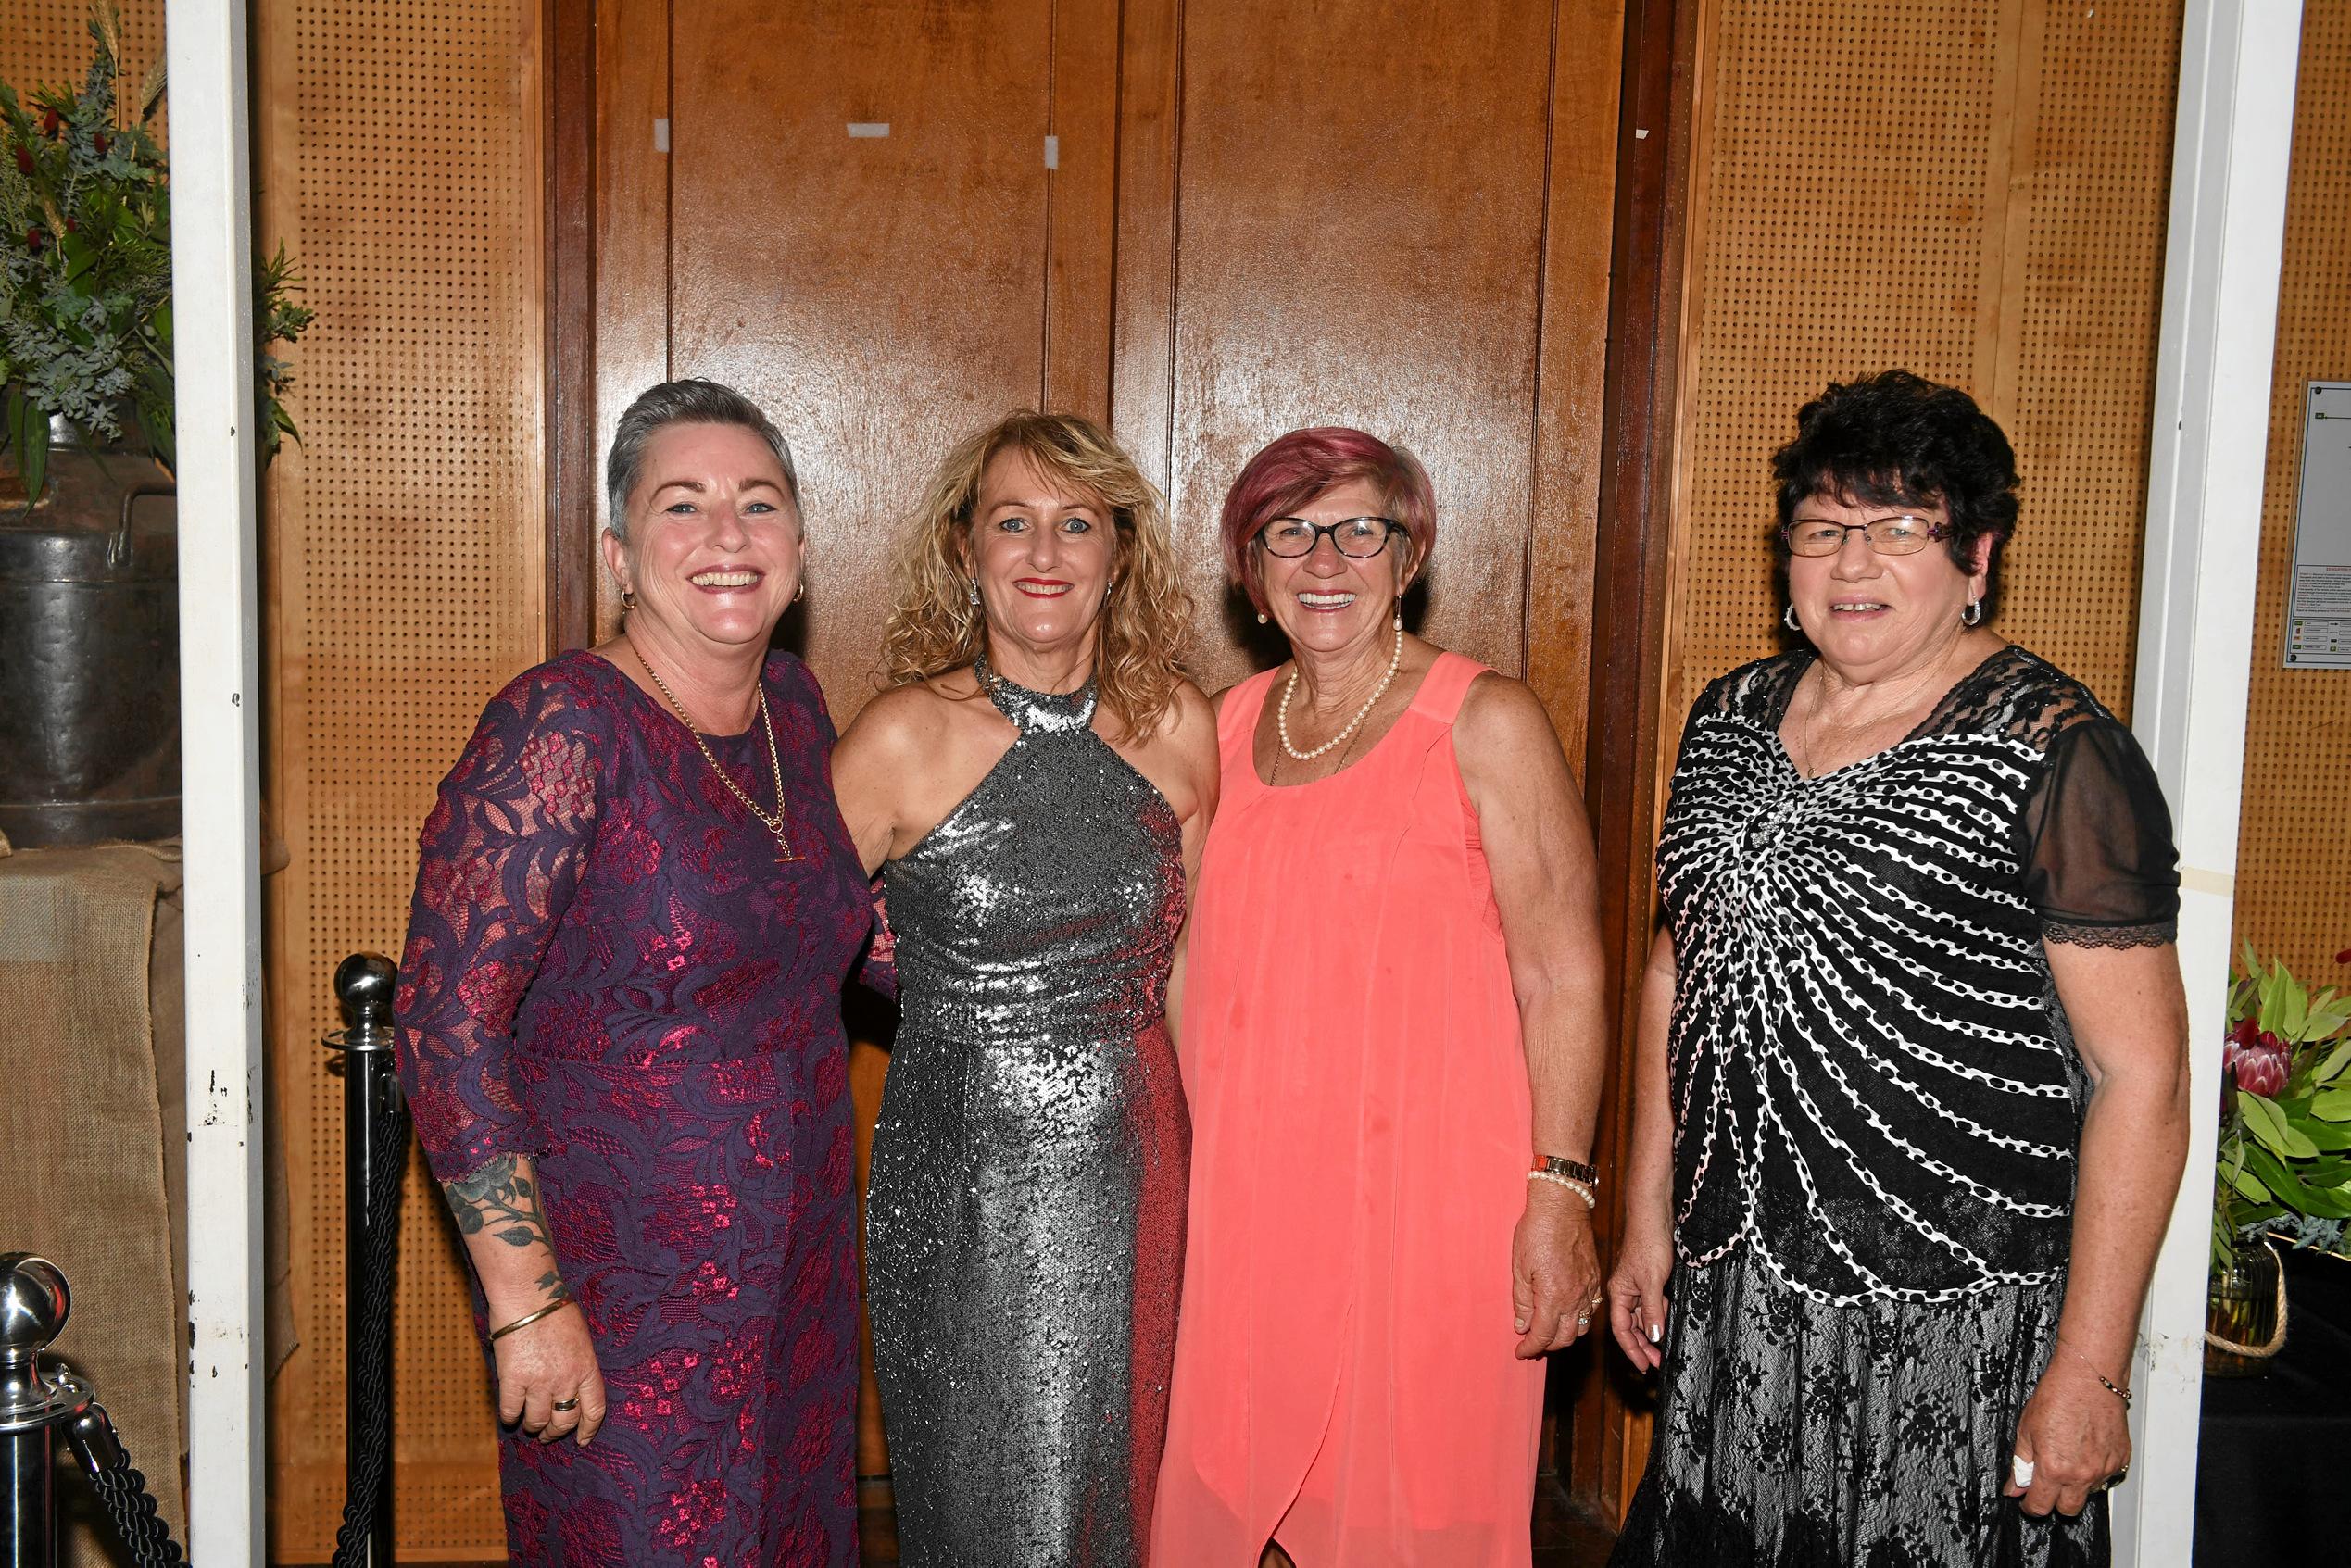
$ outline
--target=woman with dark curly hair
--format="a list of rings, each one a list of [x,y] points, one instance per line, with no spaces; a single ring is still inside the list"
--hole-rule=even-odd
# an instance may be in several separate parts
[[[1997,558],[2017,521],[2014,455],[1998,427],[1962,392],[1894,370],[1831,388],[1798,413],[1799,434],[1773,458],[1790,626],[1810,646],[1736,670],[1709,685],[1688,717],[1656,859],[1667,930],[1653,947],[1641,1019],[1625,1241],[1608,1289],[1613,1334],[1638,1367],[1664,1367],[1654,1448],[1612,1562],[1627,1565],[2103,1565],[2109,1556],[2103,1491],[2124,1474],[2134,1325],[2183,1164],[2186,1071],[2174,852],[2163,797],[2131,734],[2080,683],[1984,627]]]

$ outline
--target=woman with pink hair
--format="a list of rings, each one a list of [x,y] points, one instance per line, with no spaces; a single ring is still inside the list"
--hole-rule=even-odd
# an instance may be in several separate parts
[[[1290,659],[1217,698],[1221,794],[1195,894],[1180,1038],[1194,1133],[1188,1252],[1151,1549],[1169,1568],[1254,1568],[1270,1540],[1304,1566],[1435,1563],[1471,1568],[1527,1565],[1544,1356],[1589,1329],[1600,1300],[1589,1160],[1603,1060],[1603,969],[1590,834],[1549,717],[1528,687],[1406,632],[1400,601],[1427,563],[1437,531],[1433,488],[1411,456],[1357,430],[1305,429],[1278,439],[1247,464],[1225,503],[1221,533],[1230,572],[1289,644]]]

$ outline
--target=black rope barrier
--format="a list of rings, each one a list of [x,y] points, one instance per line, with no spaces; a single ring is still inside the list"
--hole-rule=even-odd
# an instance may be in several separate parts
[[[325,1043],[345,1052],[346,1114],[346,1499],[332,1562],[334,1568],[389,1568],[392,1559],[390,1489],[393,1437],[391,1328],[409,1123],[390,1056],[393,964],[377,954],[353,954],[336,971],[335,986],[347,1026]],[[88,1381],[45,1349],[66,1324],[71,1300],[63,1273],[44,1259],[16,1253],[0,1255],[0,1562],[29,1568],[54,1568],[57,1542],[51,1477],[57,1436],[64,1434],[137,1568],[187,1568],[187,1562]]]

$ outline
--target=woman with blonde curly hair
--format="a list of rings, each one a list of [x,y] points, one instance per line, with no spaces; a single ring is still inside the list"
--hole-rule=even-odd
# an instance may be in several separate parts
[[[904,543],[885,650],[888,689],[864,709],[833,755],[839,806],[867,871],[882,870],[894,932],[901,1018],[875,1139],[868,1206],[869,1298],[903,1561],[907,1565],[1138,1565],[1143,1555],[1164,1425],[1187,1205],[1189,1125],[1168,1022],[1171,981],[1218,778],[1213,718],[1177,664],[1191,607],[1177,580],[1162,500],[1106,432],[1082,417],[1021,412],[961,443],[934,479]]]

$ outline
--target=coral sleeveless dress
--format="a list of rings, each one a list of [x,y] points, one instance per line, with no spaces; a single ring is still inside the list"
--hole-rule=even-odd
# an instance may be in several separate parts
[[[1301,1568],[1521,1568],[1530,1561],[1529,1526],[1544,1363],[1515,1360],[1510,1247],[1531,1157],[1531,1117],[1519,1022],[1477,820],[1453,756],[1452,721],[1481,665],[1450,652],[1438,657],[1406,713],[1359,760],[1326,780],[1274,788],[1257,776],[1251,738],[1276,673],[1261,673],[1232,689],[1221,710],[1222,801],[1205,847],[1189,940],[1180,1047],[1194,1129],[1189,1242],[1152,1549],[1159,1568],[1252,1568],[1276,1536]]]

